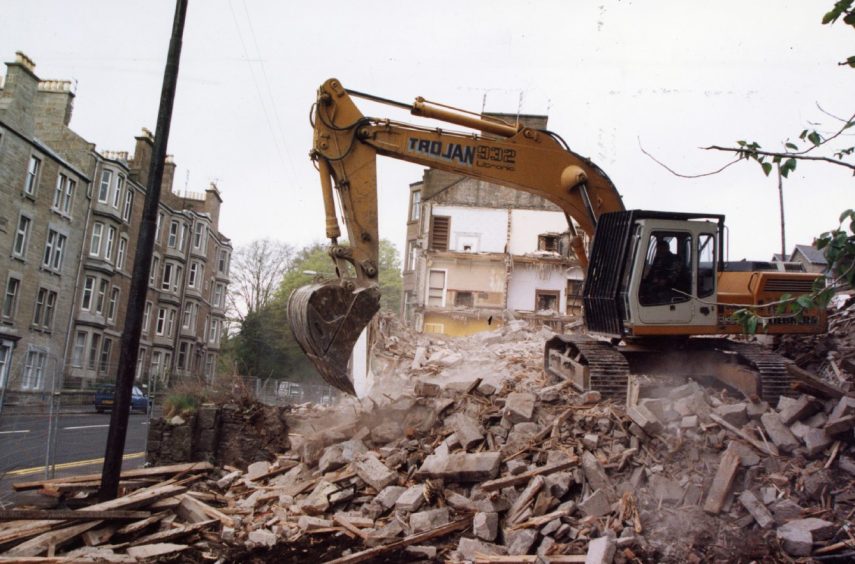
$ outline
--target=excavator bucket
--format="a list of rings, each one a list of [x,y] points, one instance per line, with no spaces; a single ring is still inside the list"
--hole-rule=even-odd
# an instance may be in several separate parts
[[[375,285],[355,290],[347,289],[340,280],[331,280],[300,287],[291,294],[288,304],[288,321],[297,341],[325,381],[336,388],[354,396],[355,392],[348,365],[354,344],[380,307],[380,291]]]

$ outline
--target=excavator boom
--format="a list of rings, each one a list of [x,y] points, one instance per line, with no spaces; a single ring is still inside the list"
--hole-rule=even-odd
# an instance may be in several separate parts
[[[601,214],[625,209],[613,182],[593,162],[571,151],[557,135],[444,106],[418,98],[412,106],[345,89],[337,79],[330,79],[320,87],[313,113],[314,141],[312,155],[320,174],[326,221],[326,235],[331,241],[330,254],[336,266],[337,278],[297,289],[289,300],[288,318],[298,342],[328,383],[348,393],[354,393],[347,365],[355,340],[379,308],[378,273],[379,245],[377,201],[376,158],[380,155],[488,181],[542,196],[559,206],[568,217],[568,228],[574,234],[574,222],[591,237]],[[354,102],[355,96],[408,109],[414,115],[481,131],[477,134],[456,132],[364,116]],[[583,268],[588,264],[582,237],[575,236],[570,243]],[[336,198],[340,204],[348,238],[346,243],[338,241],[342,235],[336,212]]]

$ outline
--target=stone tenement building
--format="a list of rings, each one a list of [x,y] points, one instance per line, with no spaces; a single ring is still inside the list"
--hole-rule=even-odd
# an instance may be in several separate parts
[[[153,143],[152,134],[145,130],[136,140],[134,153],[100,151],[69,128],[74,98],[70,81],[39,80],[32,61],[18,52],[15,62],[8,63],[0,94],[0,285],[3,291],[0,314],[0,402],[27,401],[60,386],[88,387],[98,379],[109,380],[115,376]],[[204,193],[175,194],[171,191],[175,165],[170,158],[165,167],[152,272],[147,297],[137,376],[143,382],[156,375],[163,383],[174,375],[211,379],[214,375],[222,330],[231,248],[230,241],[218,231],[221,196],[213,183]]]

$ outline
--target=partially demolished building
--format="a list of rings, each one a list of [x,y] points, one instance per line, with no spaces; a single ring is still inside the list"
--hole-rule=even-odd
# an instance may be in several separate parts
[[[567,220],[559,208],[541,197],[486,182],[428,168],[421,181],[411,184],[404,271],[403,316],[411,326],[422,332],[452,335],[468,335],[504,325],[509,318],[531,319],[559,331],[581,314],[581,289],[583,273],[575,259],[565,258]],[[546,116],[496,116],[506,121],[520,120],[531,126],[546,128]]]

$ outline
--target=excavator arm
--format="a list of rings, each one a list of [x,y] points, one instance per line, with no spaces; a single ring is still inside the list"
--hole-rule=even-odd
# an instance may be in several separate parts
[[[377,155],[399,159],[536,194],[558,205],[565,212],[571,232],[574,220],[585,233],[592,237],[600,214],[625,209],[614,184],[597,165],[570,150],[560,138],[551,132],[524,127],[418,99],[412,106],[346,90],[335,78],[321,85],[313,112],[314,138],[312,156],[319,170],[326,218],[326,236],[331,240],[330,253],[336,267],[337,278],[303,287],[292,293],[287,314],[296,339],[328,383],[348,393],[355,393],[346,368],[353,344],[379,308],[378,266],[379,248],[376,167]],[[356,96],[408,109],[411,114],[477,130],[480,134],[460,133],[364,116],[353,100]],[[338,243],[341,236],[334,192],[338,197],[349,241],[346,245]],[[582,238],[575,236],[571,242],[583,268],[588,265]]]

